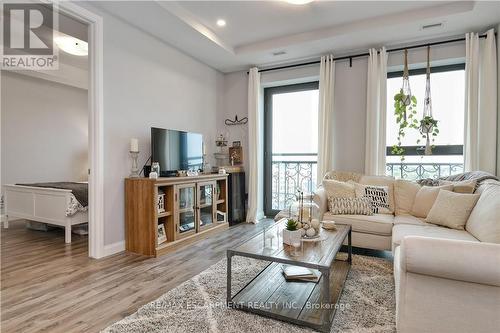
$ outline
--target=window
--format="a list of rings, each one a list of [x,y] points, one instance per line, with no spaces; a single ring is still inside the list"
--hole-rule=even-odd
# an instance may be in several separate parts
[[[265,116],[264,128],[265,132],[265,212],[267,216],[273,216],[279,211],[289,206],[295,199],[297,188],[311,192],[316,188],[316,173],[318,142],[318,82],[307,83],[267,88],[264,91],[265,106],[264,110]]]
[[[423,157],[423,139],[418,146],[416,141],[421,138],[419,131],[414,129],[408,129],[402,142],[405,149],[405,161],[401,162],[400,156],[393,156],[391,150],[392,146],[397,143],[398,126],[395,119],[393,106],[394,102],[394,95],[400,90],[402,83],[402,72],[396,72],[388,73],[387,88],[387,155],[386,162],[388,175],[411,180],[426,178],[436,178],[456,173],[463,172],[464,117],[465,89],[465,64],[436,67],[431,68],[431,92],[433,112],[433,117],[439,121],[439,135],[435,138],[433,155]],[[426,80],[425,69],[410,70],[410,85],[412,93],[417,99],[418,118],[422,117]]]

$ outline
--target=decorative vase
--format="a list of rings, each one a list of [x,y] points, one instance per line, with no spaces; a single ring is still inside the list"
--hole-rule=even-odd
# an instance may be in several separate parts
[[[284,229],[283,232],[283,243],[288,245],[292,245],[294,243],[300,242],[301,240],[301,231],[299,230],[289,231],[291,230]]]

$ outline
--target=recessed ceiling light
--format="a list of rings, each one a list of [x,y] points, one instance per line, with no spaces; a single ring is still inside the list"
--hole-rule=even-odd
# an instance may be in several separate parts
[[[78,56],[88,56],[88,43],[86,42],[71,36],[58,36],[54,38],[54,40],[57,46],[62,50],[67,53]]]
[[[290,4],[297,5],[304,5],[312,2],[315,0],[283,0],[286,2]]]
[[[218,19],[216,23],[219,27],[223,27],[226,26],[226,21],[222,19]]]

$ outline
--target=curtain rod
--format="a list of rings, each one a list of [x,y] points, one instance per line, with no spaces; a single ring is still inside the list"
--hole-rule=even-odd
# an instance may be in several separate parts
[[[413,49],[425,47],[432,46],[447,44],[451,43],[462,42],[466,40],[465,38],[459,38],[455,39],[448,40],[421,44],[405,47],[401,47],[392,49],[386,51],[387,53]],[[290,68],[306,66],[310,65],[319,64],[321,60],[312,61],[308,62],[280,66],[267,68],[259,70],[260,73],[265,72]],[[352,64],[352,59],[357,58],[369,56],[369,52],[365,53],[362,53],[333,58],[333,61],[345,60],[349,59],[351,68]],[[478,36],[480,38],[486,38],[486,34]]]

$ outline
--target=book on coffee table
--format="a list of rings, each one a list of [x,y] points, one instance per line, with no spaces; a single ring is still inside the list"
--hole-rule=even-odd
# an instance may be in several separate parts
[[[314,282],[318,282],[320,278],[321,274],[320,272],[316,270],[303,267],[288,265],[282,265],[282,269],[284,277],[288,281],[299,281]]]

